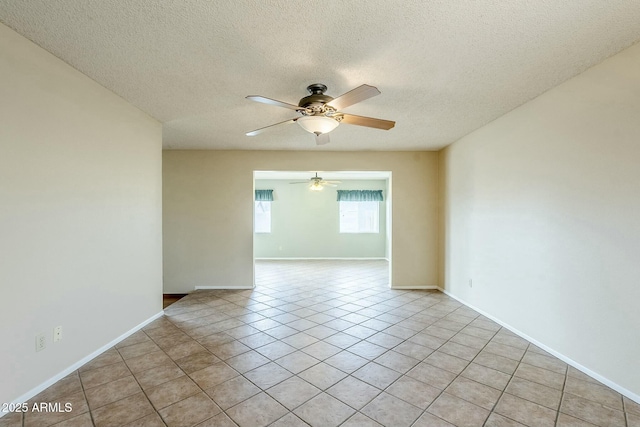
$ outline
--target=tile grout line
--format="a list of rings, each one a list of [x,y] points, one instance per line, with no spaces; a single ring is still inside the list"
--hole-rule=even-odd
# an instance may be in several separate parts
[[[226,359],[220,359],[214,352],[217,345],[212,344],[204,349],[218,360],[215,364],[223,363],[239,375],[211,387],[214,388],[236,378],[241,378],[259,389],[257,394],[243,399],[225,410],[219,408],[223,415],[231,419],[227,410],[243,403],[257,395],[262,393],[287,410],[283,416],[271,421],[273,423],[289,415],[297,417],[294,411],[321,395],[329,396],[354,412],[339,424],[346,424],[350,418],[359,415],[378,421],[378,418],[372,418],[361,411],[385,393],[415,408],[421,409],[401,397],[397,397],[389,391],[391,387],[403,378],[407,378],[424,383],[406,374],[422,363],[446,372],[450,372],[456,375],[420,413],[420,415],[410,423],[415,424],[446,391],[454,382],[462,377],[472,383],[495,388],[474,379],[463,376],[465,371],[483,352],[492,357],[505,357],[517,362],[514,371],[508,375],[508,380],[500,392],[483,424],[485,424],[505,394],[508,387],[516,378],[516,373],[529,353],[536,357],[530,361],[537,363],[532,366],[542,371],[557,372],[548,368],[554,366],[541,359],[537,360],[538,354],[546,359],[546,355],[533,350],[533,345],[528,343],[521,356],[516,360],[502,354],[513,355],[510,349],[524,350],[516,342],[498,338],[509,338],[500,334],[505,329],[496,324],[497,330],[484,328],[482,322],[474,325],[473,322],[486,320],[478,313],[461,310],[464,306],[444,297],[439,292],[400,291],[383,288],[374,284],[370,287],[355,281],[347,285],[333,285],[328,292],[321,286],[313,283],[310,288],[284,283],[276,277],[271,285],[248,291],[206,291],[191,295],[191,299],[183,301],[182,305],[176,306],[165,318],[166,323],[177,329],[172,333],[160,335],[154,339],[143,330],[144,335],[160,349],[180,370],[182,374],[196,385],[198,392],[172,403],[167,407],[183,401],[200,392],[219,407],[213,398],[182,369],[173,358],[168,355],[167,350],[183,345],[182,341],[165,349],[166,338],[172,335],[185,334],[190,338],[184,344],[192,342],[202,346],[200,339],[219,333],[228,335],[231,340],[224,344],[242,344],[241,352],[236,355],[234,345],[229,345],[229,349],[221,349],[221,353]],[[326,387],[319,389],[319,393],[290,409],[283,405],[271,393],[271,389],[292,378],[296,378],[309,385],[316,387],[313,383],[298,375],[321,364],[325,364],[345,376]],[[361,406],[359,410],[329,393],[330,389],[349,378],[361,381],[374,387],[377,391],[374,396]],[[348,372],[326,361],[338,354],[343,353],[362,358],[352,348],[363,343],[376,347],[371,348],[379,349],[382,353],[372,353],[363,358],[363,365]],[[272,364],[291,375],[264,390],[244,375],[267,364]],[[314,338],[315,342],[298,347],[292,345],[291,352],[278,357],[263,355],[258,349],[268,345],[278,343],[291,345],[285,341],[288,337],[297,334],[304,334]],[[383,388],[353,375],[365,366],[376,367],[393,372],[398,377]],[[217,312],[226,317],[210,324],[223,323],[232,320],[240,324],[232,327],[233,321],[217,331],[196,339],[187,332],[199,328],[198,320],[206,317],[212,312]],[[254,352],[264,357],[267,362],[243,373],[239,372],[227,362],[231,359],[250,352]],[[296,374],[276,361],[298,352],[319,360]],[[294,328],[294,334],[284,336],[278,331],[277,336],[271,335],[268,330],[283,327],[295,321],[312,321],[315,326],[309,328],[302,322],[298,325],[301,329]],[[434,349],[409,340],[421,334],[444,341]],[[333,346],[337,351],[329,356],[315,357],[319,348],[307,353],[305,349],[320,343]],[[236,328],[253,327],[252,323],[259,322],[258,315],[264,320],[274,321],[278,326],[267,329],[238,329],[232,336],[229,332]],[[559,420],[561,404],[567,394],[566,389],[570,371],[566,366],[560,394],[561,398],[555,413],[555,424]],[[246,344],[240,340],[257,334],[263,334],[275,340],[260,345]],[[351,337],[357,342],[352,342],[345,347],[324,341],[338,334]],[[450,366],[447,360],[426,360],[436,353],[445,357],[458,358],[466,363],[458,374],[457,362]],[[150,401],[147,391],[142,388],[138,379],[121,356],[120,349],[114,347],[117,353],[158,416],[159,412]],[[483,330],[493,332],[489,338],[482,338],[471,334],[472,330],[464,331],[470,327],[479,327]],[[349,318],[351,326],[340,329],[326,326],[330,321],[339,320],[348,321],[344,318]],[[475,341],[458,342],[466,339],[452,341],[458,337],[465,336],[486,340],[480,348],[468,344],[478,345]],[[278,316],[299,311],[296,319],[283,324],[284,316],[280,321],[276,320]],[[452,395],[470,404],[486,410],[484,406],[478,405],[468,400],[474,396],[465,394],[464,398]],[[407,342],[419,347],[405,347],[406,354],[394,349]],[[629,415],[623,398],[622,407],[625,423],[628,424]],[[405,357],[418,362],[405,371]],[[416,358],[412,354],[420,354],[422,346],[430,351],[426,356]],[[318,336],[306,332],[320,326],[328,329],[318,329]],[[493,343],[504,347],[496,347],[487,352],[486,347]],[[402,355],[394,363],[392,351]],[[80,380],[85,400],[88,404],[84,383]],[[387,331],[395,327],[402,328],[397,330],[397,336]],[[536,385],[549,387],[541,382],[526,379]],[[438,367],[436,363],[456,370],[452,371]],[[589,398],[585,398],[589,402],[609,407]],[[477,351],[471,360],[465,358],[472,354],[470,350]],[[480,363],[480,367],[490,370],[496,370]],[[93,412],[89,407],[89,413],[94,426]],[[539,405],[531,400],[518,397],[524,401]],[[152,386],[159,387],[174,379]],[[355,329],[349,332],[344,331],[356,327],[369,329]],[[163,341],[163,347],[159,347],[157,340]],[[24,427],[25,419],[24,414],[21,420]],[[165,327],[164,322],[157,327]],[[249,335],[239,336],[250,331]],[[470,316],[471,313],[476,313],[475,317]],[[390,356],[386,359],[381,359],[386,355]],[[294,364],[290,366],[297,371]],[[196,351],[183,356],[187,357]],[[75,374],[81,375],[78,369]],[[202,327],[208,325],[201,322]],[[324,314],[329,317],[317,316]],[[449,344],[456,344],[445,348]],[[330,336],[325,334],[331,331]]]
[[[187,373],[178,365],[178,366],[185,375],[186,376],[196,385],[200,391],[200,392],[205,394],[221,411],[220,413],[221,413],[224,413],[228,418],[233,420],[226,412],[226,410],[222,409],[219,404],[215,402],[207,392]],[[193,394],[188,396],[183,399],[182,399],[178,401],[174,402],[161,409],[164,409],[170,406],[174,405],[178,403],[186,400],[200,393],[195,393]],[[219,361],[214,363],[208,366],[212,366],[219,363],[224,363],[228,366],[229,366],[223,359],[219,359]],[[201,423],[203,422],[211,419],[219,414],[219,413],[217,414],[213,415],[213,416],[200,421],[197,423]],[[154,408],[160,417],[161,417],[162,421],[166,423],[164,419],[159,412],[159,410],[156,410],[155,405]],[[211,388],[214,388],[229,380],[226,380],[221,383],[217,384]],[[229,367],[239,374],[238,376],[244,376],[241,374],[232,367]],[[237,405],[241,403],[253,396],[251,396],[241,401],[242,402],[238,402]],[[175,360],[173,359],[167,354],[167,358],[168,356],[175,364]],[[174,326],[179,327],[180,331],[185,332],[180,327],[174,324]],[[173,324],[173,323],[170,319],[169,321]],[[210,350],[206,349],[212,354]],[[207,348],[203,346],[205,349]],[[237,378],[237,375],[236,377],[233,378]],[[202,368],[205,369],[207,368]],[[196,372],[198,371],[193,371]]]
[[[95,427],[95,421],[93,415],[93,413],[86,395],[86,390],[83,382],[80,376],[80,374],[79,370],[74,371],[77,373],[78,379],[79,382],[86,402],[89,415],[93,426]]]
[[[261,392],[265,392],[252,382],[241,373],[228,364],[227,364],[225,359],[220,358],[213,353],[207,348],[205,347],[208,351],[219,359],[218,361],[208,366],[212,366],[221,363],[223,363],[228,366],[232,369],[239,374],[239,375],[224,381],[213,386],[212,388],[214,388],[225,383],[226,382],[241,376],[253,384],[261,390]],[[194,379],[179,366],[178,366],[191,381],[197,386],[201,393],[203,393],[211,400],[212,400],[221,411],[220,413],[224,413],[229,419],[233,420],[230,415],[226,413],[226,410],[222,409],[219,404],[216,403],[207,392],[207,391],[200,386]],[[199,393],[195,393],[188,396],[183,399],[179,400],[168,405],[163,409],[176,404],[180,402],[184,401]],[[249,399],[255,395],[248,397],[237,403],[228,409],[229,409]],[[204,420],[199,421],[199,423],[206,421],[218,415],[216,414]],[[160,414],[158,409],[156,411],[163,421],[164,423],[164,418]],[[174,326],[178,327],[183,333],[184,331],[180,327],[174,324]],[[167,354],[167,358],[168,356],[175,364],[175,360],[173,359]],[[234,338],[232,342],[241,342]],[[163,383],[156,386],[158,386],[166,383]],[[238,355],[244,354],[243,352]],[[165,351],[161,349],[163,352]],[[253,369],[257,369],[257,367]],[[154,409],[156,409],[155,407],[154,405]],[[212,335],[214,334],[209,334]],[[231,356],[234,357],[236,356]],[[263,366],[265,365],[260,365]],[[207,368],[202,368],[205,369]],[[193,371],[196,372],[198,371]]]
[[[129,372],[140,388],[141,392],[142,392],[154,411],[156,412],[164,424],[167,425],[164,419],[156,409],[136,376],[131,370],[127,364],[126,361],[118,349],[116,349],[118,352]],[[149,336],[147,334],[143,329],[142,331],[147,338],[149,338],[157,347],[157,343]],[[147,415],[144,415],[130,422],[136,421],[145,417]],[[131,396],[127,396],[122,399],[118,400],[119,401],[126,399]],[[155,367],[151,367],[147,370],[153,369]],[[139,372],[145,372],[145,370]],[[159,349],[164,352],[161,348]],[[129,347],[126,346],[122,348]]]
[[[569,375],[569,367],[567,366],[564,377],[564,381],[563,381],[561,393],[561,397],[560,401],[558,405],[558,410],[556,414],[555,424],[557,425],[561,413],[561,409],[564,402],[565,396],[565,390]]]
[[[347,377],[343,378],[339,381],[334,384],[331,385],[325,390],[320,389],[320,394],[324,393],[328,394],[327,391],[328,389],[332,387],[338,383],[342,381],[346,378],[351,377],[351,374],[348,373],[343,371],[338,368],[336,368],[347,375]],[[316,364],[307,368],[307,369],[311,369],[312,367],[317,365],[321,363],[327,363],[324,361],[329,358],[326,358],[325,360],[321,360]],[[292,412],[297,408],[301,406],[308,401],[308,400],[306,401],[301,403],[293,409],[292,409],[288,412]],[[360,411],[347,404],[344,402],[342,402],[352,409],[357,413],[361,413]],[[314,344],[310,344],[310,345],[305,346],[298,349],[295,351],[304,351],[302,350]],[[304,380],[304,379],[299,377],[298,374],[295,374],[290,371],[295,377],[299,378],[309,384],[308,381]],[[263,390],[264,392],[273,398],[268,392],[268,388],[267,390]],[[273,362],[277,364],[282,367],[283,366],[279,365],[276,361],[277,360],[269,359]],[[344,349],[341,348],[341,351],[347,351],[348,347]],[[276,384],[269,388],[272,388],[276,386],[281,383],[281,382],[277,384]],[[338,333],[338,331],[337,331],[333,334],[329,336],[332,336]],[[360,342],[365,341],[361,339],[357,342]],[[304,333],[304,329],[303,331],[299,331],[299,333]],[[384,354],[392,349],[387,349],[387,350]],[[373,362],[373,360],[372,360],[367,363],[369,363]],[[309,399],[309,400],[313,399],[315,396]],[[356,344],[358,343],[353,343],[352,346]],[[375,397],[371,399],[371,402],[374,398],[375,400]],[[283,380],[282,382],[286,381],[287,380]],[[370,401],[366,403],[370,403]],[[281,340],[278,341],[282,342]],[[285,370],[286,368],[283,367]],[[304,369],[303,371],[300,372],[304,372]],[[269,333],[267,332],[266,332],[267,334]],[[319,342],[323,340],[318,341]],[[312,386],[314,385],[312,384],[311,384]],[[363,309],[365,308],[364,306]],[[309,317],[311,316],[306,316]],[[283,356],[284,357],[287,355]],[[382,389],[381,392],[383,391]],[[363,321],[362,323],[364,323]],[[380,330],[379,332],[381,332]],[[284,339],[286,339],[285,337]],[[259,346],[258,348],[260,348]],[[305,354],[307,354],[306,352]],[[256,367],[255,369],[257,369]],[[291,378],[290,376],[289,378]],[[354,376],[353,378],[355,378]],[[318,396],[317,394],[316,396]],[[257,351],[257,348],[256,349]],[[365,405],[366,407],[366,404]],[[346,423],[346,420],[345,421]]]
[[[394,397],[418,409],[420,409],[420,408],[405,400],[386,391],[403,377],[407,374],[405,373],[399,372],[392,369],[393,368],[388,368],[400,374],[401,376],[386,387],[385,388],[381,390],[381,392],[389,394]],[[463,329],[461,329],[455,333],[450,339],[446,341],[432,352],[431,354],[435,353],[437,351],[447,343],[451,341],[449,340],[458,334]],[[395,346],[391,348],[387,348],[386,351],[375,359],[371,360],[367,363],[367,365],[370,363],[376,363],[375,360],[385,354],[386,354],[394,349],[392,348],[398,347],[396,346]],[[414,422],[418,419],[426,412],[431,405],[430,403],[425,409],[421,410],[421,412]],[[441,317],[438,321],[432,323],[430,326],[434,324],[448,316],[450,314],[456,311],[458,309],[456,309],[446,315]],[[432,404],[436,400],[444,393],[445,389],[443,389],[438,395],[432,402]],[[423,360],[418,362],[418,364],[421,363],[425,363],[429,364],[430,363],[424,361],[428,358],[428,356],[423,359]],[[368,402],[368,403],[363,406],[363,409],[365,407],[374,400],[377,396],[373,398]],[[425,330],[428,326],[423,329],[423,330],[412,335],[412,337],[420,333]],[[414,316],[418,314],[416,313],[412,314],[414,315],[408,317],[407,319],[409,319]],[[368,384],[377,388],[374,384],[366,383]],[[404,340],[403,339],[403,343],[407,341],[410,337]],[[436,366],[432,365],[430,365],[439,369],[443,369]],[[386,328],[378,332],[382,332],[389,328]],[[443,353],[448,355],[454,357],[456,357],[457,356],[450,355],[447,353]],[[456,378],[457,378],[462,374],[457,374]],[[465,327],[469,325],[470,321],[469,323],[465,324]],[[467,367],[471,362],[470,360],[467,364]],[[367,341],[366,337],[365,339],[361,341]],[[412,377],[409,378],[413,378],[415,381],[416,379]],[[488,343],[484,345],[486,346],[489,343],[487,342]],[[359,380],[358,378],[354,377],[355,378]],[[413,366],[417,366],[417,364]],[[385,365],[381,365],[379,366],[383,366]],[[452,382],[456,380],[454,378],[454,380]],[[398,307],[399,308],[403,306]],[[406,303],[409,304],[411,303]],[[478,317],[477,315],[476,318]],[[417,360],[419,359],[414,359]],[[378,396],[380,395],[379,393]],[[361,411],[356,411],[359,412]]]
[[[442,390],[433,400],[422,413],[418,419],[423,415],[428,412],[428,409],[444,394],[446,390],[462,373],[463,371],[464,373],[464,368],[460,373],[456,375],[456,378],[455,378],[443,389]],[[471,361],[469,361],[465,367],[465,369],[473,362],[484,348],[489,344],[490,340],[497,334],[499,330],[493,334],[491,339],[490,338],[487,342],[478,353]],[[444,342],[446,343],[444,343],[435,350],[434,349],[434,353],[437,351],[448,342],[449,342],[451,338],[448,340]],[[441,419],[443,418],[437,416],[437,415],[429,413],[431,415],[433,415]],[[461,399],[466,401],[466,399],[462,399],[461,397]],[[456,333],[454,336],[455,336],[458,334]],[[470,402],[468,403],[472,403],[472,404],[474,403]],[[444,421],[448,422],[447,420]],[[468,323],[467,327],[469,325]],[[443,368],[438,368],[441,369]],[[490,413],[492,412],[491,410]],[[483,424],[484,426],[484,421]],[[459,331],[458,333],[460,333]],[[477,320],[477,317],[476,318]],[[426,358],[425,359],[426,361]],[[424,360],[423,361],[424,363]],[[497,401],[496,402],[497,404]],[[486,420],[485,421],[486,423]]]
[[[494,413],[495,409],[502,398],[505,394],[510,394],[506,392],[509,385],[515,377],[515,374],[528,350],[531,344],[529,342],[522,356],[518,362],[518,364],[515,369],[509,380],[502,391],[492,408],[489,415],[483,424],[484,426],[492,413]],[[516,422],[520,422],[504,415],[497,413],[497,414],[506,418],[511,419]],[[505,328],[500,328],[496,334],[501,330]],[[528,399],[522,399],[528,401]],[[534,401],[530,403],[535,403]],[[556,413],[557,414],[557,410]]]

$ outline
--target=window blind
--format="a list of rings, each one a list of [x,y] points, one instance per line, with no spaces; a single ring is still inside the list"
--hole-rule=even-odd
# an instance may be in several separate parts
[[[382,190],[337,190],[337,201],[383,201]]]
[[[273,191],[272,189],[269,189],[265,190],[255,190],[255,201],[273,201]]]

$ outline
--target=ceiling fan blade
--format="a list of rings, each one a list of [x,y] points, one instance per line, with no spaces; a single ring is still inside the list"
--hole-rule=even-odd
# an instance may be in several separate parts
[[[329,143],[330,142],[330,138],[328,133],[321,133],[323,134],[316,135],[316,144],[319,145],[324,145]]]
[[[341,110],[344,108],[367,99],[380,94],[380,91],[376,87],[364,84],[334,99],[327,104],[337,110]]]
[[[341,183],[341,181],[329,180],[327,181],[321,181],[324,183],[333,184],[337,184]]]
[[[288,184],[309,184],[309,181],[298,181],[296,182],[291,182]]]
[[[341,122],[342,123],[354,125],[370,127],[379,129],[388,130],[395,126],[395,122],[393,121],[386,120],[348,114],[342,114],[343,118]]]
[[[297,105],[292,104],[268,98],[262,96],[252,95],[245,98],[253,101],[267,104],[277,106],[294,110],[298,111],[302,111],[306,110],[306,109]]]
[[[246,133],[246,136],[255,136],[272,127],[284,124],[294,123],[298,118],[294,118],[288,120],[271,125],[251,131]]]

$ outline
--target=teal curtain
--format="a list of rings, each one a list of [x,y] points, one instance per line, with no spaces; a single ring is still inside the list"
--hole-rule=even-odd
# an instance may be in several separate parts
[[[269,189],[267,190],[255,190],[255,201],[273,201],[273,190]]]
[[[383,201],[382,190],[337,190],[337,201]]]

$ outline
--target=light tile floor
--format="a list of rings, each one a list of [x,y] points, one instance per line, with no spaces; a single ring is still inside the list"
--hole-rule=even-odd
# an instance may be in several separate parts
[[[153,322],[38,395],[31,402],[72,403],[73,412],[9,414],[0,419],[0,427],[9,426],[231,426],[341,426],[345,427],[406,426],[640,426],[640,406],[438,291],[404,291],[388,289],[385,262],[337,263],[325,261],[289,263],[258,262],[258,287],[251,291],[197,291],[167,308],[165,316]]]
[[[331,287],[344,285],[353,286],[361,285],[366,287],[389,286],[389,262],[385,260],[256,260],[255,264],[256,286],[276,286],[290,284],[301,286]]]

